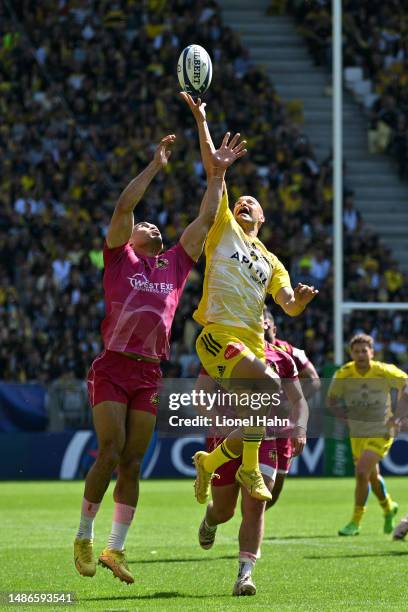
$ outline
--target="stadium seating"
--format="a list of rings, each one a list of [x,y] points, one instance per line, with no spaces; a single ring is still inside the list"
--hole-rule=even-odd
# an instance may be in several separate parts
[[[407,120],[408,116],[406,71],[408,58],[406,43],[408,31],[408,24],[406,14],[406,3],[402,0],[392,0],[386,3],[375,1],[356,2],[352,0],[343,0],[344,46],[345,83],[355,92],[357,97],[371,113],[370,120],[376,126],[383,121],[390,129],[390,134],[380,147],[380,151],[387,151],[394,157],[401,178],[408,178],[408,151],[406,146],[400,147],[403,132],[405,141],[408,136]],[[330,28],[322,29],[322,15],[330,23],[330,0],[322,0],[317,11],[315,3],[298,3],[294,0],[291,7],[298,20],[300,32],[305,36],[317,62],[322,63],[328,57],[331,43],[330,36]],[[394,113],[388,113],[387,102],[391,96],[396,106]],[[320,35],[316,43],[317,32]],[[397,126],[402,123],[404,117],[402,128]]]

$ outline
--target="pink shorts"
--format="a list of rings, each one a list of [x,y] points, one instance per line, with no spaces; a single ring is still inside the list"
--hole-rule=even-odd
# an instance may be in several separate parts
[[[289,471],[292,458],[293,449],[292,442],[291,438],[276,438],[275,442],[276,446],[277,456],[277,472],[283,474],[287,474]]]
[[[92,407],[104,401],[113,401],[122,403],[127,405],[129,409],[149,412],[156,415],[159,401],[158,389],[162,374],[159,364],[145,361],[138,361],[116,352],[104,350],[93,362],[89,371],[87,380],[89,400]]]
[[[259,450],[259,461],[261,473],[265,476],[275,481],[277,466],[277,457],[275,440],[263,440]],[[219,487],[234,484],[235,482],[235,475],[241,464],[241,457],[229,461],[218,468],[216,472],[221,477],[212,479],[212,486]],[[210,453],[222,440],[221,438],[209,438],[207,441],[207,449]]]

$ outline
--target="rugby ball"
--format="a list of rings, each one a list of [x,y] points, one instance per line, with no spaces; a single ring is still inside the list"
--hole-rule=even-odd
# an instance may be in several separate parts
[[[177,71],[179,82],[183,91],[185,91],[191,95],[196,95],[204,93],[210,87],[212,76],[212,64],[211,59],[206,50],[201,45],[191,44],[182,51],[179,58],[177,66]]]

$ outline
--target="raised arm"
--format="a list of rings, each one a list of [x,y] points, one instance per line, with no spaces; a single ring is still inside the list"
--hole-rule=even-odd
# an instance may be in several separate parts
[[[230,136],[229,131],[224,137],[221,147],[211,154],[211,173],[206,192],[202,201],[198,217],[186,228],[181,237],[180,241],[184,249],[192,259],[197,260],[202,252],[208,232],[215,220],[222,196],[225,173],[228,167],[241,157],[246,154],[245,141],[239,142],[239,134],[236,134],[229,142]]]
[[[114,212],[111,219],[106,239],[109,248],[119,247],[128,242],[132,234],[134,222],[133,211],[136,206],[142,198],[146,190],[155,176],[167,163],[171,153],[170,147],[176,139],[175,135],[168,135],[162,139],[156,149],[153,160],[149,164],[141,173],[128,184],[121,194],[116,204]]]
[[[320,378],[313,364],[309,361],[305,367],[299,372],[299,376],[303,392],[306,398],[309,398],[316,394],[321,388],[321,383]]]
[[[313,287],[299,283],[294,290],[290,287],[284,287],[279,290],[275,298],[276,303],[280,305],[284,312],[290,316],[296,316],[302,313],[305,308],[319,292]]]
[[[398,395],[398,400],[395,415],[395,423],[398,429],[401,429],[401,431],[408,431],[408,382],[400,391]]]
[[[306,443],[306,435],[309,412],[308,405],[303,393],[300,383],[298,379],[290,380],[286,379],[282,381],[282,387],[285,392],[292,409],[291,412],[292,420],[294,423],[293,440],[294,452],[294,456],[301,454]]]
[[[199,97],[196,102],[191,96],[185,92],[180,92],[180,96],[189,107],[196,121],[198,130],[201,156],[208,180],[210,178],[212,171],[212,156],[215,152],[215,148],[209,129],[206,119],[206,114],[205,109],[206,103],[202,103]]]

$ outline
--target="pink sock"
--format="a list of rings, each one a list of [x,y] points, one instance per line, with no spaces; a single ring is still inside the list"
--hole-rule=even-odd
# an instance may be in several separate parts
[[[85,499],[85,497],[84,496],[82,503],[82,514],[86,516],[91,518],[95,518],[97,512],[98,512],[100,505],[100,503],[89,502],[89,501]]]
[[[94,520],[101,504],[99,503],[90,502],[83,497],[82,505],[81,516],[79,528],[76,537],[79,539],[93,539],[94,527]]]
[[[135,507],[134,507],[128,505],[115,502],[114,509],[113,520],[118,523],[126,524],[130,525],[133,519],[135,511]]]
[[[122,551],[124,548],[124,543],[135,512],[135,507],[115,502],[112,526],[111,532],[108,541],[108,548],[112,550],[117,550]]]
[[[254,567],[257,559],[256,554],[250,552],[244,551],[239,551],[239,569],[238,576],[241,577],[248,573],[251,574]]]

